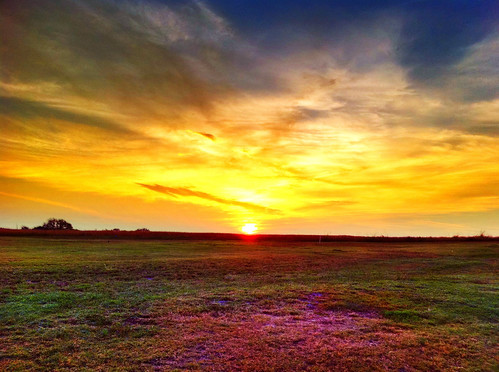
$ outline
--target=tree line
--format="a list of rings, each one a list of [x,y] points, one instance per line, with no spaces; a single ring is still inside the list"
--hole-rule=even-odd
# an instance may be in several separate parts
[[[34,227],[33,229],[36,230],[72,230],[74,229],[71,223],[70,223],[63,219],[50,218],[43,224],[39,226]],[[26,230],[30,228],[26,226],[22,226],[21,229]]]
[[[39,226],[34,227],[33,230],[74,230],[72,224],[63,219],[50,218],[46,222]],[[149,232],[150,230],[146,228],[140,228],[135,230],[137,232]],[[22,226],[21,229],[24,230],[32,230],[26,226]],[[116,232],[121,231],[118,227],[112,230]]]

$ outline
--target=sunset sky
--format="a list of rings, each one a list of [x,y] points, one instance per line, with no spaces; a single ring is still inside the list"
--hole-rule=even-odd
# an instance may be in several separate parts
[[[496,1],[463,0],[401,1],[319,1],[217,0],[211,1],[7,0],[0,2],[0,227],[37,226],[50,217],[65,218],[78,229],[147,228],[152,230],[238,232],[244,224],[255,224],[260,233],[293,233],[378,235],[499,235],[499,8]]]

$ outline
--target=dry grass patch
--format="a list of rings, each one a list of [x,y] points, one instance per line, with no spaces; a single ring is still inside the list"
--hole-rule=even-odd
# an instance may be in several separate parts
[[[155,370],[256,371],[280,371],[299,370],[322,371],[387,371],[456,370],[468,366],[467,356],[472,352],[473,342],[464,343],[458,339],[438,338],[430,333],[399,324],[394,324],[375,311],[327,310],[320,306],[323,294],[314,292],[293,301],[260,301],[245,304],[235,309],[230,306],[230,300],[223,300],[215,310],[189,314],[170,313],[164,308],[165,314],[158,319],[158,324],[162,330],[156,336],[155,347],[150,351],[155,355],[144,363],[144,368]]]

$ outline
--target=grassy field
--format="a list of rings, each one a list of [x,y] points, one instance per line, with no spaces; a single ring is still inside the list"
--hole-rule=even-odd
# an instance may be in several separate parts
[[[499,244],[495,242],[390,243],[343,242],[331,243],[232,241],[186,241],[94,240],[0,237],[0,370],[13,371],[45,370],[132,371],[176,370],[253,371],[301,370],[322,371],[499,371],[499,277],[497,267]]]

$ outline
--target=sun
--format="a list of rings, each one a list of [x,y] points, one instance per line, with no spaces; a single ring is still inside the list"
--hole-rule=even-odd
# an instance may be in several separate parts
[[[251,223],[247,223],[241,227],[242,232],[249,235],[254,234],[258,229],[256,225],[257,224]]]

